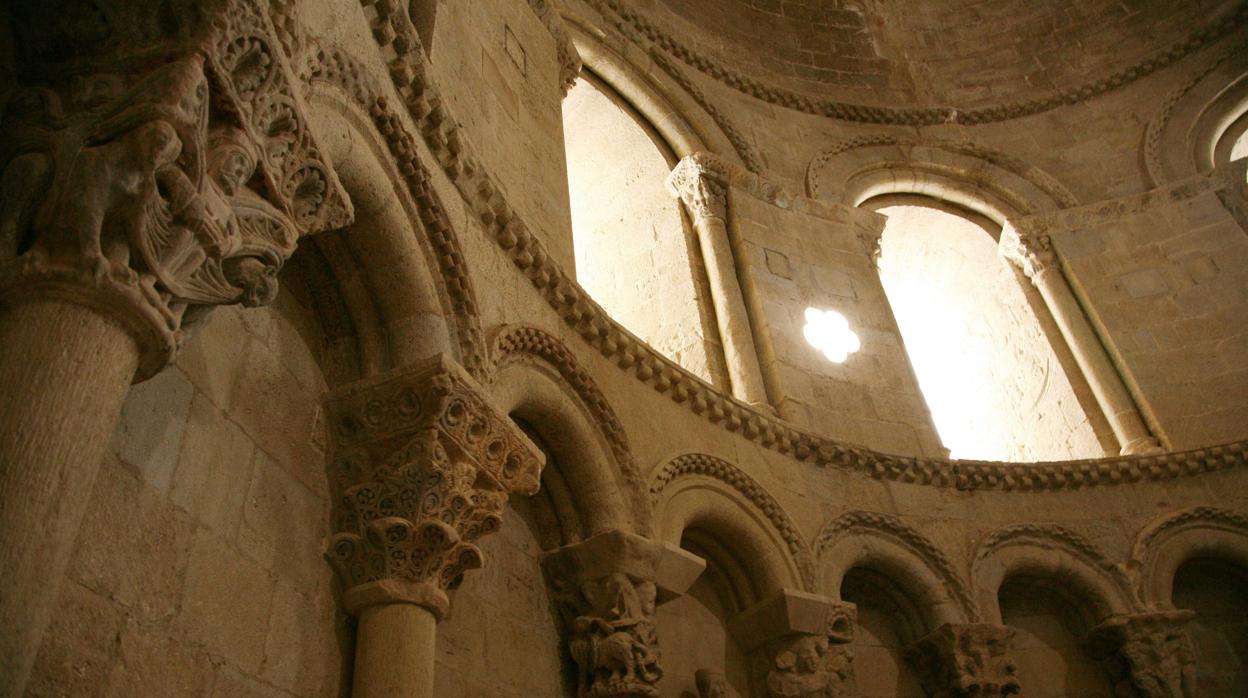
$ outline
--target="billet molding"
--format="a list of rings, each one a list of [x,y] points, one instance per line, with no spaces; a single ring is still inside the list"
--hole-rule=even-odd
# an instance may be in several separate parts
[[[1248,4],[1240,4],[1236,9],[1162,51],[1103,77],[1061,89],[1043,97],[972,109],[960,109],[953,107],[901,108],[856,104],[815,96],[776,86],[746,75],[690,48],[622,0],[584,0],[630,39],[640,44],[651,44],[718,81],[744,94],[767,103],[801,112],[849,122],[905,126],[931,126],[943,124],[975,125],[1002,122],[1046,112],[1062,106],[1078,104],[1118,90],[1173,64],[1233,33],[1248,20]]]
[[[912,553],[938,575],[968,621],[977,622],[980,618],[979,611],[970,594],[966,584],[954,565],[944,553],[924,535],[897,517],[885,513],[854,510],[841,515],[824,525],[817,536],[815,544],[816,562],[820,561],[824,552],[834,546],[844,537],[851,534],[865,534],[891,540]]]
[[[392,7],[390,14],[367,13],[379,46],[390,67],[395,89],[427,146],[483,227],[569,327],[604,357],[652,389],[731,433],[798,461],[855,472],[879,480],[963,490],[1050,491],[1146,482],[1160,482],[1248,465],[1248,440],[1173,453],[1034,463],[1005,463],[892,455],[811,434],[722,393],[657,352],[618,324],[554,261],[507,200],[501,188],[481,167],[473,147],[437,93],[437,88],[424,77],[424,56],[411,21],[401,22]],[[403,121],[395,115],[386,122],[394,133],[403,134]],[[419,167],[415,148],[409,148],[406,168]],[[395,27],[404,32],[396,47]]]
[[[709,477],[725,483],[752,504],[766,517],[785,544],[802,577],[802,581],[807,591],[813,591],[815,586],[815,572],[808,545],[797,526],[777,500],[759,483],[739,468],[725,460],[706,454],[692,453],[678,456],[670,460],[651,477],[649,489],[652,505],[657,504],[666,488],[679,479],[692,476]]]

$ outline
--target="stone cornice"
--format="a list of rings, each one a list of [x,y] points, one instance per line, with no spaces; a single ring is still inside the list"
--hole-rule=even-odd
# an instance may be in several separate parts
[[[487,232],[568,326],[600,354],[660,394],[730,432],[766,448],[804,462],[852,471],[875,479],[968,490],[1049,491],[1129,483],[1162,481],[1248,465],[1248,440],[1177,453],[1026,464],[896,456],[814,435],[729,397],[667,359],[623,328],[593,301],[585,291],[557,265],[507,200],[501,188],[479,165],[474,146],[468,142],[432,86],[423,77],[423,56],[419,50],[397,52],[392,32],[379,30],[373,32],[390,64],[396,90],[428,146]],[[408,138],[398,117],[385,123],[390,138]],[[420,46],[413,30],[401,46]],[[384,21],[385,28],[393,27],[389,18],[372,17],[375,23]]]
[[[949,124],[973,125],[1006,121],[1045,112],[1066,105],[1077,104],[1122,88],[1177,62],[1234,32],[1248,19],[1248,4],[1242,4],[1234,11],[1160,52],[1099,79],[1068,87],[1040,98],[965,110],[953,107],[899,108],[853,104],[802,93],[766,83],[721,64],[718,60],[693,50],[639,12],[629,8],[623,0],[582,0],[606,17],[615,17],[613,25],[637,43],[650,43],[733,89],[765,102],[798,111],[850,122],[910,126]]]

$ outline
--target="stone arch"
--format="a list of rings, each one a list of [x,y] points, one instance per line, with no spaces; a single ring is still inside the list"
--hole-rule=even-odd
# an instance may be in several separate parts
[[[564,17],[574,46],[582,60],[583,67],[593,73],[647,119],[672,150],[677,160],[697,152],[714,152],[734,159],[748,168],[757,171],[759,158],[725,114],[715,108],[681,70],[660,52],[654,52],[641,58],[646,63],[640,66],[634,52],[623,44],[615,45],[608,34],[596,28],[590,18],[565,10]]]
[[[1241,47],[1229,46],[1205,61],[1189,78],[1166,97],[1147,126],[1144,144],[1144,159],[1147,176],[1155,186],[1212,170],[1217,163],[1226,161],[1236,136],[1248,129],[1248,72],[1244,69]]]
[[[441,350],[450,353],[477,377],[485,370],[485,352],[475,296],[458,239],[423,163],[424,151],[367,77],[368,72],[343,52],[316,47],[316,61],[310,63],[308,98],[312,125],[344,182],[359,182],[347,190],[358,201],[356,222],[332,254],[342,257],[334,272],[354,266],[357,272],[344,272],[338,287],[350,290],[352,312],[359,315],[371,336],[366,374],[416,360]],[[325,247],[335,243],[326,235]]]
[[[1001,623],[1001,611],[998,600],[998,593],[1003,583],[1014,577],[1027,577],[1052,590],[1080,614],[1083,624],[1090,628],[1109,616],[1129,613],[1139,608],[1128,579],[1120,567],[1111,563],[1097,547],[1081,535],[1057,525],[1019,524],[993,532],[978,546],[971,563],[972,587],[980,618],[987,623]]]
[[[643,491],[642,480],[622,425],[600,389],[562,342],[546,332],[533,327],[503,327],[493,342],[494,356],[492,390],[503,409],[523,422],[552,454],[558,466],[543,473],[543,485],[564,536],[559,545],[569,544],[610,529],[622,529],[642,535],[651,534],[650,504]]]
[[[1078,205],[1078,200],[1058,181],[1037,167],[1006,154],[965,141],[922,140],[897,134],[878,134],[845,141],[824,150],[811,161],[806,174],[806,193],[812,198],[858,206],[873,198],[893,194],[919,194],[964,208],[986,217],[1000,227],[1008,217],[1055,210]]]
[[[655,512],[656,534],[663,540],[677,544],[692,531],[700,548],[697,552],[722,570],[728,578],[736,610],[740,611],[784,589],[813,589],[814,573],[806,542],[781,505],[759,484],[731,463],[707,454],[689,453],[673,457],[651,477],[650,493]]]
[[[821,530],[815,544],[815,555],[819,576],[818,592],[840,600],[844,576],[855,568],[865,568],[891,581],[917,612],[917,617],[904,619],[920,636],[946,623],[965,623],[977,620],[976,607],[963,579],[943,552],[920,533],[897,518],[887,514],[862,511],[849,511],[829,522]]]
[[[1135,582],[1138,595],[1148,608],[1173,608],[1172,592],[1175,575],[1183,564],[1195,558],[1214,558],[1248,569],[1248,518],[1225,509],[1210,507],[1194,507],[1159,518],[1142,529],[1136,537],[1127,566],[1128,570]]]

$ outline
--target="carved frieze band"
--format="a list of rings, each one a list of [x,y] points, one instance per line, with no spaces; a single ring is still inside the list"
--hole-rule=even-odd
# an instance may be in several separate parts
[[[480,222],[570,328],[605,357],[656,391],[713,423],[776,452],[823,467],[847,468],[873,478],[968,490],[993,489],[1017,491],[1052,490],[1170,479],[1248,465],[1248,440],[1178,453],[1034,464],[997,463],[894,456],[812,435],[729,397],[683,369],[620,327],[554,262],[473,154],[474,149],[448,112],[435,87],[422,77],[423,55],[409,46],[420,46],[414,31],[397,41],[393,30],[404,25],[384,16],[371,17],[375,36],[390,61],[395,87],[421,135]],[[395,139],[409,138],[397,116],[385,125]],[[337,79],[335,73],[327,71],[324,79]]]
[[[328,395],[327,410],[335,450],[330,482],[337,504],[334,513],[334,532],[326,554],[345,584],[344,601],[351,612],[374,603],[405,601],[424,604],[440,615],[446,611],[445,591],[454,586],[465,571],[480,567],[483,561],[476,540],[498,529],[509,493],[532,494],[538,490],[544,457],[505,414],[493,407],[466,371],[441,354],[419,365],[345,386]]]
[[[0,271],[0,288],[9,299],[26,294],[57,294],[111,311],[140,338],[140,379],[152,375],[170,361],[188,330],[216,304],[260,305],[272,301],[277,289],[276,274],[302,235],[345,225],[352,219],[351,203],[308,130],[302,98],[270,21],[257,0],[223,0],[201,9],[197,22],[167,25],[125,7],[98,8],[98,27],[75,26],[65,32],[53,13],[16,10],[30,38],[26,73],[40,77],[19,89],[5,112],[0,205],[0,240],[7,246],[0,259],[11,258]],[[67,54],[91,55],[100,69],[85,75]],[[55,43],[39,41],[48,31],[60,37]],[[50,54],[52,44],[71,52]]]

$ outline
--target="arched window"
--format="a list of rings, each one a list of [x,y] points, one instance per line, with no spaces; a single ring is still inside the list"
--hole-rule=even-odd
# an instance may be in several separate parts
[[[713,384],[724,385],[715,324],[706,302],[705,281],[693,271],[704,268],[678,201],[665,189],[665,181],[677,160],[652,127],[608,87],[586,71],[563,101],[563,119],[577,280],[608,313],[630,331],[686,369]]]
[[[1102,456],[1102,447],[1012,267],[998,253],[996,243],[987,231],[992,222],[976,223],[974,214],[954,215],[953,209],[904,204],[878,208],[888,219],[881,241],[879,275],[937,430],[952,457],[1018,461]]]
[[[1089,620],[1080,612],[1078,599],[1071,598],[1051,580],[1023,577],[1008,578],[1001,586],[999,595],[1002,623],[1015,628],[1016,632],[1011,642],[1011,648],[1018,665],[1018,678],[1025,695],[1037,698],[1065,698],[1069,696],[1109,696],[1114,694],[1109,675],[1104,668],[1088,654],[1081,641],[1091,629]]]

